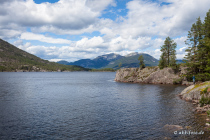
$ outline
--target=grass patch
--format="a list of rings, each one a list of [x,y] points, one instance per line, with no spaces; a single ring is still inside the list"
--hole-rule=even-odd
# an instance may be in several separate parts
[[[129,75],[125,77],[123,78],[125,79],[127,79],[132,76]]]
[[[202,96],[199,102],[201,105],[202,106],[206,104],[210,104],[210,98],[208,94],[210,94],[208,92],[209,86],[208,87],[201,89],[200,94],[201,96],[202,94]],[[209,113],[210,115],[210,111],[209,109],[207,115]]]
[[[209,85],[210,87],[210,82],[206,82],[199,84],[195,84],[193,88],[189,90],[186,94],[187,94],[191,91],[195,89],[205,85]],[[202,89],[201,90],[202,92]]]

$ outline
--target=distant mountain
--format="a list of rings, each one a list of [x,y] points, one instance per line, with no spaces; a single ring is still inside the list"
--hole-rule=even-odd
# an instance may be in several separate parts
[[[185,63],[183,60],[177,59],[179,60],[176,60],[177,65],[178,64]]]
[[[83,59],[73,62],[67,63],[67,61],[60,61],[57,63],[71,65],[76,65],[81,66],[87,68],[93,68],[97,69],[102,68],[111,68],[118,69],[118,65],[121,63],[122,63],[122,67],[126,67],[124,68],[131,67],[139,67],[139,62],[138,57],[141,55],[143,55],[146,66],[157,66],[158,64],[158,60],[148,54],[143,53],[139,53],[135,52],[136,53],[132,53],[125,56],[122,56],[118,54],[113,53],[105,55],[99,56],[92,60],[90,59]]]
[[[62,60],[58,62],[60,63],[58,64],[68,65],[70,63],[64,60]]]
[[[26,52],[16,47],[1,39],[0,40],[0,71],[66,71],[71,71],[90,70],[79,66],[70,66],[59,64],[54,62],[50,62],[46,60],[44,60],[36,56]]]
[[[138,57],[141,55],[143,55],[145,65],[148,66],[157,66],[159,61],[150,55],[148,54],[143,53],[139,53],[135,52],[136,53],[131,53],[123,57],[121,57],[121,58],[111,62],[105,67],[108,68],[112,68],[117,69],[120,63],[122,63],[122,67],[126,68],[133,67],[139,67],[139,62]]]
[[[123,56],[113,53],[105,55],[103,55],[99,56],[92,60],[90,59],[83,59],[73,62],[68,62],[63,60],[61,61],[56,62],[60,64],[70,65],[74,65],[81,66],[87,68],[92,68],[97,69],[106,67],[109,63],[116,60],[121,58]]]
[[[87,68],[95,68],[94,65],[95,67],[94,61],[90,59],[83,59],[73,62],[71,62],[67,65],[74,65],[81,66]]]

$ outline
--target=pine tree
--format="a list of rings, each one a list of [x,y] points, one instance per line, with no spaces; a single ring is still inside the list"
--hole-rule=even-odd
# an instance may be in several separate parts
[[[145,68],[144,60],[143,55],[140,55],[138,59],[140,62],[139,64],[141,69]]]
[[[203,40],[204,40],[203,43],[205,47],[204,52],[205,50],[204,56],[207,56],[205,57],[206,59],[205,63],[206,62],[205,72],[208,77],[210,77],[210,10],[209,10],[206,15],[204,22],[204,36],[205,36]]]
[[[193,24],[190,31],[188,33],[188,38],[185,43],[190,47],[186,50],[187,54],[185,57],[186,61],[186,65],[188,68],[187,75],[190,76],[188,75],[192,76],[192,74],[195,74],[197,80],[203,80],[201,81],[209,80],[210,78],[210,10],[209,10],[206,15],[204,22],[202,24],[200,17],[197,19],[196,23]]]
[[[163,52],[160,57],[159,65],[158,65],[160,69],[162,69],[167,66],[166,62],[166,58],[164,57],[165,55]]]
[[[165,45],[161,46],[161,53],[162,51],[161,58],[159,64],[160,67],[162,68],[170,66],[175,66],[176,64],[176,49],[175,51],[177,44],[169,37],[167,37],[164,42],[164,44]]]
[[[187,60],[186,64],[188,67],[188,72],[193,74],[198,73],[199,69],[199,65],[200,65],[198,61],[199,55],[200,57],[203,56],[199,53],[198,55],[198,49],[200,49],[198,45],[200,40],[199,37],[201,35],[202,29],[201,31],[202,24],[203,23],[201,23],[200,18],[198,18],[196,24],[194,23],[191,28],[191,29],[188,33],[188,39],[184,42],[189,46],[188,49],[185,51],[187,52],[187,56],[185,56],[186,61]],[[201,24],[201,25],[200,27],[200,22]]]

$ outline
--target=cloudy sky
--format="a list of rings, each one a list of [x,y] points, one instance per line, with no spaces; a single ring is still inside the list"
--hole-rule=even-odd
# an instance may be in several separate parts
[[[94,58],[100,55],[111,53],[117,53],[123,55],[133,52],[140,52],[147,53],[159,59],[160,55],[160,46],[162,46],[165,39],[168,36],[174,39],[177,44],[177,58],[180,59],[185,55],[186,46],[184,42],[186,40],[187,34],[193,24],[200,15],[202,21],[209,9],[210,1],[208,0],[0,0],[0,38],[1,38],[13,44],[19,48],[45,59],[52,61],[64,60],[71,61],[75,61],[79,59]]]

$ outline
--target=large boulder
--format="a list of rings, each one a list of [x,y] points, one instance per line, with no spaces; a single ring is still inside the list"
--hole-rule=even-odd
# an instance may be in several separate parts
[[[194,85],[192,85],[184,89],[179,95],[184,99],[190,101],[196,100],[200,100],[202,95],[199,93],[202,91],[207,87],[210,87],[210,81],[208,81],[206,82]]]

